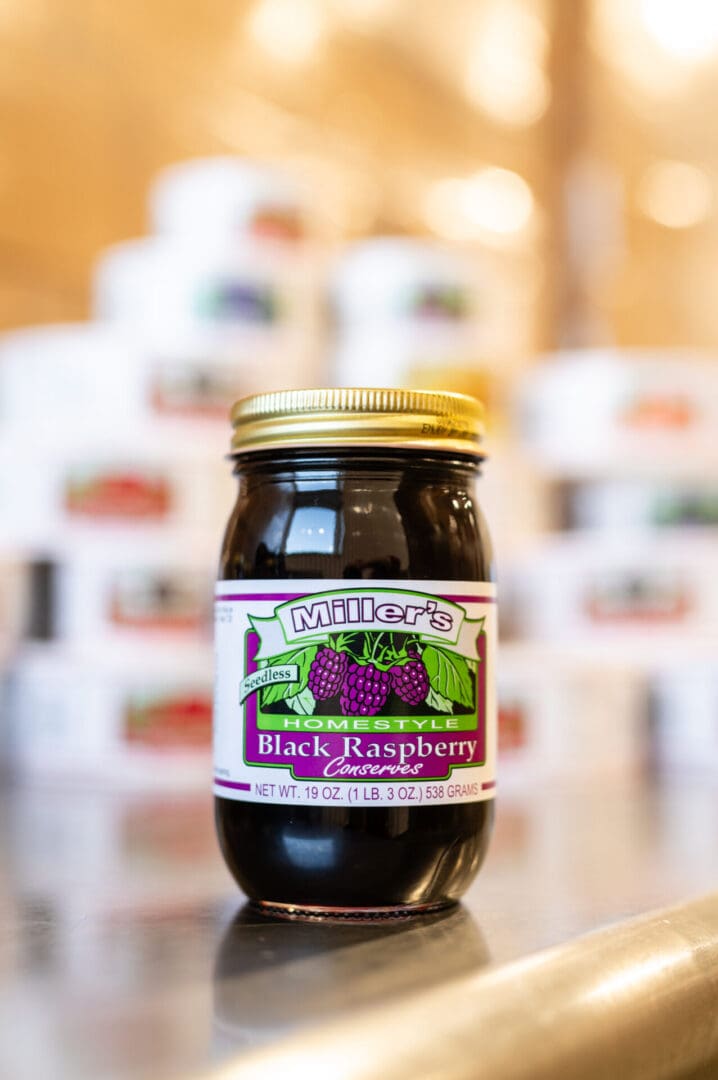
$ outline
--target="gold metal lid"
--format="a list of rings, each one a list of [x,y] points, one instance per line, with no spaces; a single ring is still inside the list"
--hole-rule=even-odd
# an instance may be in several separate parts
[[[270,392],[240,399],[233,407],[231,417],[234,433],[231,446],[234,454],[293,447],[369,447],[434,449],[483,457],[484,409],[478,400],[464,394],[414,390],[359,388],[335,388]]]

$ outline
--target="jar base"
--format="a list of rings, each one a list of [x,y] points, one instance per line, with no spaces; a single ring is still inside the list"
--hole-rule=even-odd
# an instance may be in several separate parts
[[[293,905],[281,902],[250,900],[248,905],[258,912],[265,915],[288,920],[304,921],[369,922],[382,922],[398,920],[404,920],[435,913],[457,905],[457,900],[448,900],[427,904],[408,904],[399,906],[361,907],[338,907],[322,905]]]

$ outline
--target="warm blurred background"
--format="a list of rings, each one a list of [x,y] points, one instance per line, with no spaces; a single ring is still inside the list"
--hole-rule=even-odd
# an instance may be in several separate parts
[[[4,762],[18,774],[39,780],[168,789],[206,786],[212,679],[208,600],[218,542],[233,494],[226,461],[228,403],[243,393],[285,385],[382,383],[476,391],[489,405],[490,429],[485,502],[497,543],[503,600],[501,739],[505,787],[556,776],[638,775],[655,768],[711,771],[718,763],[718,553],[718,310],[713,285],[718,252],[718,133],[711,108],[718,88],[718,7],[703,0],[274,0],[99,4],[78,0],[8,0],[0,9],[3,159],[0,163],[0,537]]]
[[[455,961],[472,965],[472,911],[497,963],[621,917],[715,887],[718,753],[718,176],[718,4],[709,0],[147,0],[1,0],[0,5],[0,714],[0,979],[1,1074],[20,1078],[179,1075],[234,1048],[277,1037],[289,1024],[376,996],[370,969],[393,995],[456,974]],[[499,669],[500,813],[487,867],[460,912],[456,939],[410,931],[403,959],[378,940],[352,968],[354,930],[330,947],[307,932],[268,937],[250,923],[229,951],[217,941],[241,901],[221,862],[210,822],[211,594],[220,537],[234,496],[227,453],[229,403],[248,391],[323,383],[433,386],[475,392],[488,403],[490,457],[481,486],[498,553],[502,645]]]

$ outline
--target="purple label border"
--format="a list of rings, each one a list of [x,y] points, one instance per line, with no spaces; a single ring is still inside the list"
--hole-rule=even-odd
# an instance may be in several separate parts
[[[340,754],[345,734],[336,733],[284,732],[260,733],[257,724],[257,695],[252,695],[244,705],[244,738],[243,757],[245,766],[287,769],[295,780],[308,781],[332,779],[341,783],[350,783],[358,780],[384,783],[441,780],[450,779],[455,769],[486,765],[487,743],[486,713],[487,697],[486,674],[488,641],[485,633],[481,633],[477,640],[478,650],[476,734],[478,747],[472,760],[464,762],[449,759],[442,763],[447,772],[442,773],[434,754],[422,756],[419,774],[379,777],[367,775],[358,777],[338,776],[327,776],[320,770],[327,760],[312,753],[301,758],[277,759],[273,752],[265,761],[259,751],[259,736],[263,734],[279,736],[277,741],[301,739],[306,743],[316,738],[330,746]],[[383,743],[388,741],[403,743],[415,739],[428,744],[451,741],[452,732],[420,732],[404,733],[353,732],[348,733]],[[259,636],[254,630],[245,633],[245,670],[249,675],[258,669],[254,657],[259,645]],[[471,732],[456,732],[457,741],[466,742]],[[297,766],[302,765],[301,776]]]
[[[252,786],[251,783],[229,781],[214,776],[214,785],[240,791],[251,791]]]
[[[214,601],[241,601],[245,600],[266,601],[290,601],[315,595],[314,591],[295,593],[231,593],[216,595]],[[497,603],[497,596],[485,596],[436,594],[437,598],[456,603]],[[376,592],[385,591],[395,591],[388,589],[384,590],[380,587],[364,586]],[[350,591],[353,586],[348,586],[346,591]]]

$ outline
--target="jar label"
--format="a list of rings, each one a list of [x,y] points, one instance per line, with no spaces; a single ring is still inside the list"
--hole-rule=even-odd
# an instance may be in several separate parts
[[[492,583],[319,580],[219,581],[215,601],[216,670],[214,723],[215,795],[254,802],[363,806],[471,802],[493,797],[495,785],[496,715],[494,672],[496,641],[496,592]]]

